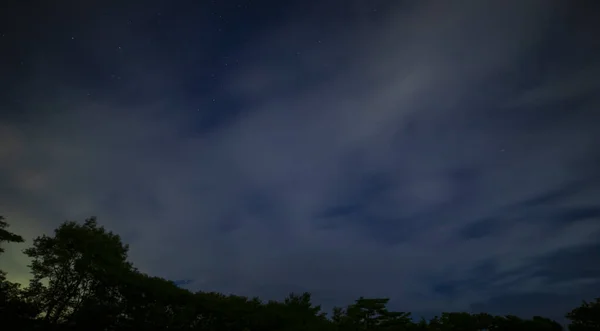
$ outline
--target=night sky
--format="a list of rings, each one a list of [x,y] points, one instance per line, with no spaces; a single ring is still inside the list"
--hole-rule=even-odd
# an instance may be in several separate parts
[[[26,282],[28,261],[20,252],[37,234],[48,233],[63,221],[97,216],[100,223],[120,234],[131,247],[130,258],[141,271],[180,282],[185,288],[281,299],[291,291],[310,291],[325,308],[348,304],[361,295],[391,297],[390,307],[420,314],[458,310],[559,318],[583,300],[600,296],[600,48],[599,1],[305,1],[12,1],[0,9],[0,212],[27,243],[9,246],[0,263],[11,279]]]

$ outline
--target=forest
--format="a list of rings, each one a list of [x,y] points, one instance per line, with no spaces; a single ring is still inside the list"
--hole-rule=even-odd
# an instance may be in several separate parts
[[[100,226],[95,218],[90,218],[81,223],[67,221],[61,224],[51,236],[43,235],[36,238],[24,252],[30,259],[31,282],[25,288],[8,280],[5,272],[0,271],[0,330],[178,330],[235,331],[334,331],[451,330],[473,331],[478,330],[564,330],[560,324],[550,319],[537,316],[530,319],[523,319],[516,316],[496,316],[485,313],[445,312],[429,320],[412,318],[411,313],[388,310],[388,298],[359,298],[345,307],[334,308],[329,314],[322,311],[320,306],[313,304],[309,293],[291,294],[281,301],[265,301],[255,298],[200,291],[194,292],[181,288],[171,281],[142,273],[128,260],[128,246],[122,242],[120,236]],[[600,330],[600,298],[592,302],[584,302],[565,315],[569,321],[568,330],[575,331]],[[0,255],[3,251],[1,244],[25,242],[23,238],[9,230],[9,225],[4,218],[0,218]]]

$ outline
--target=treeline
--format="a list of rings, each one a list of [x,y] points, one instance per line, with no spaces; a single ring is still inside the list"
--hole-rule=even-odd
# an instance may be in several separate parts
[[[562,330],[561,325],[547,318],[522,319],[515,316],[494,316],[484,313],[444,313],[430,320],[414,321],[409,312],[390,311],[386,306],[389,299],[377,298],[361,298],[344,308],[337,308],[328,316],[312,303],[310,294],[291,294],[282,301],[263,301],[259,299],[211,292],[193,292],[180,288],[173,282],[139,272],[128,260],[128,246],[123,244],[120,237],[98,225],[92,217],[83,223],[65,222],[57,228],[52,236],[44,235],[36,238],[31,246],[23,251],[31,258],[30,268],[33,278],[25,289],[8,281],[4,272],[0,272],[0,330],[195,330],[218,331],[331,331],[454,330]],[[569,331],[600,330],[600,298],[591,303],[584,303],[566,315],[571,321]],[[0,218],[0,245],[5,242],[23,242],[23,238],[7,230],[8,224]]]

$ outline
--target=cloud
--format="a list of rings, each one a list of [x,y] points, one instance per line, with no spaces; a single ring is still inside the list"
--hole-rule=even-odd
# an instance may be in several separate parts
[[[569,83],[569,75],[564,81],[538,82],[519,71],[532,63],[527,57],[540,52],[552,23],[556,22],[562,5],[548,2],[468,2],[419,3],[406,8],[392,8],[374,19],[364,18],[357,24],[322,35],[310,27],[310,17],[292,20],[273,33],[266,33],[240,51],[241,67],[224,76],[220,94],[234,104],[222,118],[211,99],[170,102],[178,89],[167,86],[185,75],[177,65],[149,70],[164,57],[151,55],[128,72],[130,82],[144,82],[132,97],[89,98],[66,82],[27,102],[30,116],[4,124],[0,141],[1,209],[16,231],[30,237],[49,231],[65,219],[81,220],[92,215],[131,244],[131,259],[143,271],[170,279],[193,279],[192,288],[280,298],[294,288],[311,291],[328,306],[347,303],[358,296],[391,296],[394,306],[416,311],[465,309],[478,302],[505,309],[496,299],[501,295],[524,295],[548,290],[557,295],[571,286],[584,289],[600,275],[592,269],[583,277],[568,274],[551,288],[545,279],[564,266],[547,264],[547,257],[578,249],[589,251],[600,234],[596,201],[591,198],[599,183],[591,165],[599,156],[593,152],[598,140],[592,113],[599,101],[591,95],[592,83],[559,95],[551,92]],[[24,260],[13,249],[9,271],[22,278]],[[35,112],[50,104],[62,107],[54,112]],[[557,115],[569,108],[571,117]]]

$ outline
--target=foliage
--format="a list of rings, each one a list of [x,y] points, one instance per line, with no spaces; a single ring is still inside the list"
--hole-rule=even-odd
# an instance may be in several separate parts
[[[26,295],[28,299],[36,303],[42,309],[43,319],[51,324],[67,322],[85,305],[86,307],[106,301],[114,301],[117,288],[119,281],[132,267],[126,260],[128,247],[122,244],[119,236],[107,231],[102,227],[98,227],[95,218],[90,218],[81,225],[74,222],[66,222],[56,229],[53,237],[44,235],[35,239],[32,246],[24,251],[32,260],[30,267],[33,277]]]
[[[0,216],[0,254],[4,252],[4,250],[2,247],[2,243],[5,242],[14,242],[19,243],[24,242],[24,239],[20,236],[6,230],[7,227],[8,229],[9,224],[5,221],[3,216]]]
[[[310,293],[290,294],[282,301],[263,301],[259,299],[211,292],[192,292],[178,287],[174,282],[145,274],[135,269],[127,259],[128,246],[122,243],[120,237],[98,225],[95,218],[90,218],[83,223],[65,222],[56,229],[53,236],[41,236],[35,239],[32,246],[24,251],[32,260],[30,267],[33,279],[25,290],[6,280],[4,273],[0,273],[0,329],[5,330],[190,330],[221,331],[377,331],[460,330],[464,331],[505,330],[517,331],[521,330],[546,331],[563,330],[555,321],[540,317],[525,320],[515,316],[495,316],[484,313],[447,312],[428,320],[414,320],[408,312],[389,311],[387,298],[360,298],[348,306],[335,308],[328,319],[319,305],[313,305]],[[584,303],[566,315],[572,322],[568,330],[579,331],[600,330],[600,298],[591,303]],[[22,241],[21,237],[3,230],[9,225],[2,221],[2,241]]]
[[[596,298],[595,301],[589,303],[584,301],[581,306],[578,307],[569,312],[566,317],[572,321],[569,327],[569,331],[583,331],[600,330],[600,298]]]
[[[4,324],[14,324],[18,323],[25,327],[30,327],[34,317],[37,315],[37,307],[27,302],[23,299],[22,292],[19,284],[11,282],[6,279],[6,273],[0,269],[0,320]],[[2,243],[7,242],[21,243],[25,240],[20,236],[5,229],[9,227],[3,216],[0,216],[0,254],[5,251],[1,246]]]

